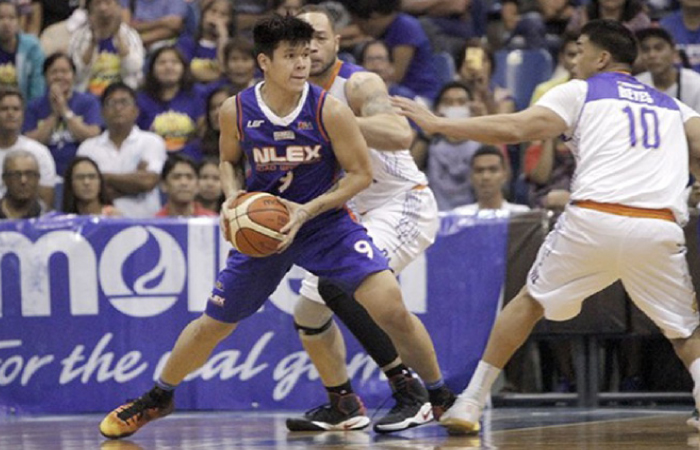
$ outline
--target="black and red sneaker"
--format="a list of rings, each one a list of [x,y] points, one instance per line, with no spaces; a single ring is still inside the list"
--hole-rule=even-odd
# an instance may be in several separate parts
[[[102,435],[110,439],[118,439],[132,435],[142,427],[153,420],[164,417],[173,412],[174,408],[174,402],[172,393],[165,395],[159,395],[155,388],[135,400],[130,401],[114,410],[105,417],[100,424],[99,428]]]
[[[330,399],[330,403],[317,407],[306,412],[302,418],[286,419],[286,425],[289,431],[338,431],[357,430],[365,428],[370,423],[370,419],[366,414],[366,410],[360,398],[354,393],[343,394],[329,393]]]

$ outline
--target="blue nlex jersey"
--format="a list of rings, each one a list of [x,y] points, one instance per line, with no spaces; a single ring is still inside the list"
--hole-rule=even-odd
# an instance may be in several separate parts
[[[239,93],[236,101],[239,138],[240,144],[245,156],[246,170],[246,190],[250,192],[257,191],[266,192],[302,204],[316,198],[329,190],[339,177],[340,171],[333,149],[323,124],[321,114],[327,92],[319,88],[306,83],[298,107],[286,117],[278,117],[264,103],[261,94],[262,82]]]

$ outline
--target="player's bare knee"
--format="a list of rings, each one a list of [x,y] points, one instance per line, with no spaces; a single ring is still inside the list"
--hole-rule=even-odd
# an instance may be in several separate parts
[[[237,323],[225,323],[203,314],[203,315],[193,321],[191,324],[194,339],[206,341],[215,341],[219,342],[227,337],[235,330]]]

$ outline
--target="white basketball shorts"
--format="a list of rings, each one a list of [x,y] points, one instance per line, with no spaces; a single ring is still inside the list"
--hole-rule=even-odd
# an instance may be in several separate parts
[[[580,312],[583,300],[620,279],[634,303],[651,318],[669,339],[689,337],[699,324],[695,294],[688,269],[684,234],[682,228],[674,222],[659,219],[628,217],[572,206],[568,206],[544,242],[528,275],[527,286],[529,292],[544,308],[546,318],[553,320],[568,320]]]
[[[388,260],[390,268],[397,274],[434,242],[439,226],[437,203],[432,191],[427,186],[407,191],[393,197],[380,207],[369,211],[358,217],[360,222],[367,230],[374,243],[384,254]],[[317,290],[318,278],[307,271],[299,292],[303,296],[319,303],[324,303]]]

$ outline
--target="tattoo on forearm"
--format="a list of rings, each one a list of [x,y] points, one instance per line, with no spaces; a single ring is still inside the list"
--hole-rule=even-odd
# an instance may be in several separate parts
[[[372,116],[378,114],[389,113],[393,113],[393,109],[386,93],[379,91],[368,96],[362,108],[362,117]]]

